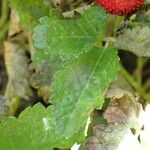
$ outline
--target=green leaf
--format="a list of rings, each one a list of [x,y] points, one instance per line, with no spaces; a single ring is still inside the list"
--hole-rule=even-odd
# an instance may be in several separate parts
[[[40,19],[40,23],[36,27],[34,30],[33,41],[34,39],[34,45],[41,51],[45,54],[45,58],[48,58],[53,60],[57,59],[66,60],[64,61],[69,60],[75,57],[77,57],[84,52],[86,52],[90,50],[95,46],[96,42],[96,41],[99,37],[102,38],[102,36],[105,30],[106,24],[106,20],[107,18],[105,12],[99,7],[95,7],[93,6],[90,10],[86,11],[81,17],[77,17],[72,19],[66,19],[57,17],[54,13],[55,12],[51,10],[50,15],[50,17],[44,17]],[[37,53],[36,55],[40,57]],[[44,59],[43,57],[40,59]]]
[[[118,67],[118,59],[116,54],[116,50],[111,48],[95,48],[90,51],[86,53],[81,55],[77,59],[73,60],[63,68],[63,69],[56,73],[53,79],[52,86],[53,93],[52,100],[52,105],[48,109],[44,109],[41,105],[37,105],[32,108],[26,109],[17,120],[13,118],[2,122],[0,126],[0,148],[7,150],[8,149],[16,150],[33,149],[47,149],[51,150],[56,147],[65,148],[71,147],[74,143],[79,142],[84,138],[85,127],[89,116],[91,111],[96,108],[101,108],[104,100],[104,95],[109,85],[112,81],[116,79]]]
[[[50,87],[53,94],[51,98],[52,105],[46,109],[40,105],[37,105],[32,108],[28,108],[20,115],[18,119],[12,118],[8,118],[1,123],[0,128],[0,149],[12,149],[16,150],[33,149],[51,150],[54,148],[70,148],[74,143],[83,141],[86,134],[86,126],[91,113],[94,109],[102,107],[104,100],[104,96],[109,85],[117,77],[118,63],[118,58],[116,53],[116,49],[109,47],[105,48],[101,47],[97,47],[96,43],[102,39],[106,23],[106,16],[102,9],[98,7],[93,7],[83,15],[70,20],[58,18],[51,10],[50,17],[44,17],[40,20],[40,24],[35,29],[34,37],[35,44],[40,50],[35,52],[35,56],[33,60],[33,64],[36,68],[36,73],[42,71],[44,81],[38,76],[36,76],[39,81],[35,83],[45,86],[45,85]],[[66,63],[60,63],[62,59],[68,62]],[[18,6],[21,2],[17,1]],[[46,79],[48,83],[47,85]]]
[[[150,21],[150,10],[146,11],[143,18],[142,17],[142,22],[144,22],[144,23],[149,25]],[[150,2],[149,3],[150,5]]]
[[[81,55],[80,56],[77,60],[74,60],[64,68],[56,73],[52,83],[52,90],[55,91],[52,97],[52,103],[58,103],[61,107],[59,111],[61,115],[59,118],[63,118],[62,123],[66,121],[66,127],[62,129],[63,135],[68,137],[72,136],[74,132],[78,132],[81,126],[85,126],[87,118],[89,114],[93,109],[97,108],[101,108],[104,99],[104,95],[108,86],[111,82],[112,81],[116,79],[116,73],[118,69],[118,59],[117,59],[115,50],[110,48],[106,49],[102,48],[93,48],[93,50]],[[79,115],[82,109],[82,113],[81,115],[82,119],[78,119],[78,113]],[[68,111],[67,114],[69,115],[66,115],[66,110]],[[59,123],[60,127],[62,127],[61,123],[60,125]]]
[[[37,150],[41,148],[46,149],[48,149],[48,147],[41,145],[42,143],[42,141],[45,135],[46,135],[43,126],[43,119],[45,115],[46,109],[41,105],[37,105],[32,108],[30,107],[25,110],[19,117],[17,121],[17,119],[13,117],[7,118],[6,119],[2,121],[2,123],[0,127],[0,133],[1,131],[0,137],[1,135],[0,144],[0,149],[11,150],[15,150],[20,149],[24,150],[29,149],[37,149]],[[38,142],[41,143],[41,144],[36,143]],[[40,116],[39,114],[40,112]]]
[[[146,26],[144,27],[138,27],[131,29],[127,29],[123,34],[118,36],[115,44],[118,49],[121,49],[130,51],[139,56],[150,57],[150,27]]]
[[[9,0],[10,2],[10,6],[18,11],[20,17],[20,21],[22,26],[25,30],[32,31],[33,27],[37,25],[39,18],[40,18],[45,15],[48,15],[49,11],[49,6],[45,6],[43,0]]]
[[[53,150],[57,142],[57,146],[61,145],[62,141],[64,141],[63,137],[55,130],[55,126],[58,124],[55,124],[55,118],[51,115],[53,115],[53,106],[48,109],[46,109],[40,104],[36,104],[33,108],[29,107],[20,115],[18,119],[14,117],[9,117],[4,119],[0,125],[0,149],[11,150],[29,150],[33,149],[40,150],[45,150],[50,149],[48,150]],[[71,146],[75,139],[77,140],[80,134],[78,135],[74,135],[74,137],[69,139],[65,139],[66,141],[65,146],[67,145]]]
[[[32,59],[33,61],[33,67],[36,68],[36,73],[32,75],[31,82],[33,87],[37,89],[40,96],[44,97],[46,101],[51,92],[48,88],[51,83],[51,79],[53,75],[58,69],[62,67],[63,63],[61,61],[60,56],[64,60],[70,60],[74,59],[83,53],[84,53],[93,49],[93,48],[99,37],[99,41],[103,38],[103,34],[105,30],[106,20],[107,19],[106,15],[102,9],[94,6],[89,11],[85,11],[84,15],[80,16],[70,19],[66,19],[58,17],[55,12],[51,10],[50,17],[44,17],[40,19],[40,23],[36,27],[34,31],[34,35],[33,37],[35,46],[40,49],[38,49]],[[46,93],[50,93],[45,96],[43,95]]]

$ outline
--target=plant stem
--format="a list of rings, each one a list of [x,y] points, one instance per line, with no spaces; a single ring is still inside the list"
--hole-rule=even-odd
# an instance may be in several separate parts
[[[124,67],[120,64],[120,71],[123,76],[124,76],[127,81],[136,91],[139,95],[145,99],[145,100],[150,101],[150,95],[145,93],[145,92],[141,86],[141,85],[138,84],[130,74],[126,71]]]
[[[134,74],[136,80],[139,85],[142,85],[142,70],[145,63],[144,62],[143,58],[139,57],[137,59],[137,66],[135,71]]]
[[[5,23],[7,21],[8,15],[8,1],[6,0],[2,0],[2,11],[0,21],[0,28],[2,28],[2,27]]]
[[[13,115],[11,116],[15,115],[16,112],[20,104],[20,98],[19,97],[15,97],[13,98],[12,99],[10,103],[9,102],[10,111],[10,115]]]
[[[146,80],[146,82],[143,86],[143,88],[146,92],[150,87],[150,80],[149,78],[147,82]]]
[[[4,40],[5,37],[8,30],[9,24],[7,22],[2,28],[0,31],[0,43],[3,39]]]
[[[106,33],[106,37],[111,37],[109,36],[113,37],[114,36],[114,32],[116,20],[116,16],[114,15],[108,15],[107,26]]]
[[[8,13],[9,15],[8,10],[8,1],[6,0],[2,0],[2,7],[0,19],[0,41],[4,40],[6,33],[8,30],[8,28],[9,24],[7,20],[8,18]]]
[[[117,16],[109,14],[108,17],[107,21],[107,25],[106,34],[105,33],[106,37],[114,37],[115,35],[115,31],[116,33],[117,29],[121,22],[124,18],[124,17]]]

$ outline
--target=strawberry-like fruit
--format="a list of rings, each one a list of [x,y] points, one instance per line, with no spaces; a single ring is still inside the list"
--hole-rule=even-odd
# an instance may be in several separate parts
[[[107,13],[108,12],[114,14],[121,15],[125,15],[132,12],[134,10],[138,8],[144,1],[145,0],[95,0],[95,1],[97,4],[103,6]]]

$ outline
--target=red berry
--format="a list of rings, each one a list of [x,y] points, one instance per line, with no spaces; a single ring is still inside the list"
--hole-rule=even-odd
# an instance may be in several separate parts
[[[145,0],[95,0],[95,2],[105,8],[106,12],[112,13],[113,14],[124,15],[129,13],[138,8],[144,1]]]

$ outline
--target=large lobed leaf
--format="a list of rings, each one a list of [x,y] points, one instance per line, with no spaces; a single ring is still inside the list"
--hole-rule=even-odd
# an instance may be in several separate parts
[[[86,11],[83,15],[79,16],[75,16],[74,18],[70,19],[65,19],[60,17],[55,14],[57,14],[55,10],[51,9],[49,16],[41,18],[39,23],[34,30],[34,34],[33,37],[35,46],[38,48],[33,59],[33,65],[36,69],[36,73],[32,76],[31,81],[33,87],[37,88],[40,96],[42,95],[46,101],[51,92],[48,88],[51,83],[51,78],[58,68],[62,66],[61,60],[65,60],[65,62],[76,58],[83,53],[92,50],[95,45],[97,41],[97,38],[102,39],[105,31],[106,26],[106,21],[107,17],[103,10],[99,7],[93,6],[90,10]],[[47,96],[43,96],[48,92]]]

